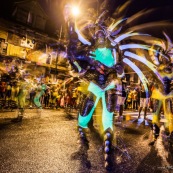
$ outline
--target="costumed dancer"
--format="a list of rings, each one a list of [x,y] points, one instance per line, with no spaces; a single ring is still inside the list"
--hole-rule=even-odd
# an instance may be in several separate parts
[[[16,122],[21,122],[23,118],[24,114],[24,111],[26,103],[26,97],[28,93],[29,88],[29,84],[22,78],[20,78],[19,87],[18,96],[17,94],[18,102],[18,114],[17,118],[16,118],[11,121]]]
[[[159,72],[157,68],[159,64],[158,60],[155,56],[150,58],[143,53],[147,50],[157,54],[157,50],[154,46],[154,49],[150,46],[155,45],[156,38],[148,34],[141,33],[140,28],[142,27],[128,27],[136,20],[140,21],[140,17],[142,17],[150,11],[153,10],[146,11],[137,15],[133,15],[128,18],[124,18],[126,9],[125,7],[129,5],[129,1],[123,5],[116,9],[116,13],[112,14],[113,18],[111,18],[110,12],[114,4],[113,0],[105,0],[100,6],[100,14],[96,19],[97,14],[90,17],[84,16],[76,23],[70,12],[71,6],[66,4],[64,12],[65,20],[67,24],[68,38],[69,41],[66,50],[68,59],[73,68],[79,73],[78,77],[83,77],[89,81],[88,91],[90,92],[84,101],[80,111],[78,121],[80,140],[87,142],[85,130],[87,128],[99,99],[102,99],[103,112],[102,117],[105,158],[105,167],[109,169],[110,162],[109,162],[111,147],[113,136],[113,124],[112,126],[113,118],[113,101],[112,90],[115,89],[116,83],[111,77],[111,73],[116,71],[118,77],[120,78],[124,76],[123,64],[125,64],[134,70],[139,77],[145,90],[146,98],[149,98],[148,85],[148,80],[140,68],[143,68],[136,65],[136,62],[141,63],[153,72],[157,76],[159,81],[165,86],[164,78]],[[166,52],[170,51],[170,56],[165,56],[164,52],[158,53],[158,54],[162,56],[164,62],[172,58],[172,44],[165,44],[164,48],[171,48]],[[173,127],[172,119],[172,113],[169,116],[169,126],[170,132]],[[150,24],[152,23],[144,23],[147,25],[141,29],[147,29],[148,33],[148,27],[152,28],[156,23]],[[78,25],[82,26],[79,31]],[[87,36],[85,39],[83,35]],[[89,42],[87,39],[91,38]],[[87,15],[91,16],[91,14]]]
[[[156,88],[153,90],[151,98],[155,99],[155,109],[153,115],[152,123],[153,141],[149,143],[151,144],[149,145],[153,145],[156,141],[159,136],[160,132],[160,130],[161,108],[163,108],[163,110],[164,116],[166,120],[165,125],[165,132],[168,136],[170,142],[173,144],[173,117],[172,104],[171,100],[173,96],[173,91],[171,91],[171,81],[173,77],[173,73],[170,67],[168,66],[164,68],[168,73],[167,76],[163,77],[164,86],[163,89],[163,95],[161,91],[162,90],[160,90]],[[170,74],[172,75],[169,75]]]
[[[38,85],[38,87],[36,89],[36,93],[34,99],[34,103],[38,109],[39,110],[39,114],[41,112],[42,108],[41,100],[40,99],[43,94],[44,94],[47,87],[45,84],[40,84],[42,85]]]
[[[173,48],[173,44],[171,40],[167,34],[163,32],[163,33],[166,38],[166,42],[165,40],[158,44],[156,44],[160,46],[158,50],[154,53],[150,53],[151,59],[153,59],[154,64],[158,65],[158,71],[161,78],[163,87],[157,87],[153,89],[152,93],[151,98],[155,99],[155,109],[153,114],[152,127],[153,137],[153,141],[149,143],[151,144],[149,145],[154,145],[160,133],[160,117],[162,107],[163,109],[164,116],[166,120],[164,124],[165,129],[165,133],[170,144],[170,146],[173,146],[173,114],[172,105],[173,91],[171,87],[171,82],[173,78],[173,69],[172,71],[173,56],[172,52]]]
[[[112,73],[117,73],[117,75],[122,76],[124,72],[122,63],[117,63],[115,49],[109,45],[107,45],[107,39],[105,34],[103,30],[98,26],[95,31],[93,43],[95,44],[90,47],[86,45],[81,45],[78,38],[79,36],[75,28],[75,23],[73,19],[69,14],[70,6],[66,4],[65,11],[65,19],[67,23],[68,27],[68,35],[69,43],[67,47],[67,55],[70,63],[73,67],[79,74],[80,77],[83,77],[89,81],[89,85],[88,89],[89,93],[83,102],[83,103],[79,112],[78,119],[78,125],[79,141],[81,145],[88,145],[87,134],[88,125],[91,119],[98,102],[101,98],[102,102],[102,116],[103,136],[104,150],[105,166],[106,170],[111,168],[111,155],[112,151],[113,131],[113,116],[115,96],[114,92],[116,85],[115,78],[112,78]],[[106,11],[102,11],[102,16],[107,13]],[[102,22],[97,20],[96,23]]]

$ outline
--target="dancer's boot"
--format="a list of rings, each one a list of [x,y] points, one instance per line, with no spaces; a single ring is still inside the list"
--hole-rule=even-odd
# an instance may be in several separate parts
[[[154,145],[158,137],[159,137],[160,129],[156,124],[152,124],[153,140],[153,141],[148,144],[150,145]]]
[[[112,168],[112,151],[113,153],[112,149],[112,145],[113,135],[112,130],[106,130],[104,133],[104,153],[105,167],[108,171],[109,170]]]
[[[89,143],[87,139],[87,130],[89,129],[85,129],[81,127],[78,127],[78,142],[80,147],[85,147],[89,148]]]

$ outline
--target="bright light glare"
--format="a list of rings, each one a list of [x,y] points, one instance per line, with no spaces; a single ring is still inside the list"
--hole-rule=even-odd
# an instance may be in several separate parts
[[[72,9],[72,13],[74,16],[78,16],[80,12],[79,11],[78,7],[73,7]]]

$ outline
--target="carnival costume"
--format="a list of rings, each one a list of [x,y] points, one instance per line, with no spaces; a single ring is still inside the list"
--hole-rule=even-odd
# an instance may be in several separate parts
[[[85,130],[87,128],[99,100],[102,99],[102,114],[103,136],[104,142],[105,164],[106,169],[110,169],[110,158],[113,136],[113,116],[115,97],[114,93],[118,84],[117,84],[115,79],[124,77],[124,68],[125,64],[131,67],[139,77],[144,87],[147,99],[149,97],[148,86],[149,82],[139,67],[133,62],[136,61],[147,66],[152,71],[153,75],[157,76],[160,83],[164,84],[164,77],[159,74],[158,67],[158,54],[170,64],[170,58],[168,57],[162,52],[157,51],[158,47],[162,47],[158,43],[155,47],[151,47],[155,44],[156,38],[149,35],[138,32],[133,32],[134,29],[128,28],[128,25],[134,20],[139,18],[144,14],[140,14],[135,19],[135,15],[128,19],[123,16],[121,19],[117,12],[115,18],[116,19],[109,17],[113,0],[105,0],[100,6],[100,15],[87,15],[93,17],[81,19],[81,26],[79,30],[78,26],[78,22],[80,26],[80,19],[77,23],[70,13],[71,5],[65,5],[64,16],[67,25],[68,43],[66,48],[67,57],[71,65],[78,73],[78,77],[89,81],[88,91],[90,91],[83,103],[78,116],[78,126],[79,136],[81,143],[88,143]],[[153,56],[142,56],[146,54],[150,54]],[[94,16],[98,17],[93,20]],[[116,73],[116,77],[112,75]],[[129,4],[126,2],[125,6]],[[151,42],[147,42],[148,39]]]

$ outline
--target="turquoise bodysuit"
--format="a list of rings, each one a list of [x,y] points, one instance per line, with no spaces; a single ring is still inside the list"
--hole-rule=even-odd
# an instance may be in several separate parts
[[[102,117],[103,129],[105,130],[109,128],[111,128],[113,131],[113,112],[109,112],[107,109],[106,105],[105,92],[111,89],[114,89],[115,87],[115,83],[112,81],[108,83],[106,83],[108,81],[104,81],[105,83],[105,85],[101,87],[100,86],[99,81],[97,84],[97,81],[93,81],[89,83],[88,91],[92,92],[96,97],[96,101],[95,101],[94,105],[90,111],[87,115],[88,116],[84,116],[80,114],[79,113],[78,124],[79,126],[83,128],[87,128],[90,120],[97,105],[100,98],[102,99],[102,106],[103,108],[102,113]],[[99,48],[92,52],[95,56],[89,57],[92,58],[98,61],[106,66],[110,68],[114,66],[114,58],[110,49],[106,48]]]
[[[102,63],[103,64],[108,67],[113,67],[114,65],[114,58],[112,54],[112,51],[109,49],[105,47],[106,48],[98,48],[93,52],[92,53],[94,56],[95,54],[95,57],[93,56],[90,57]]]

